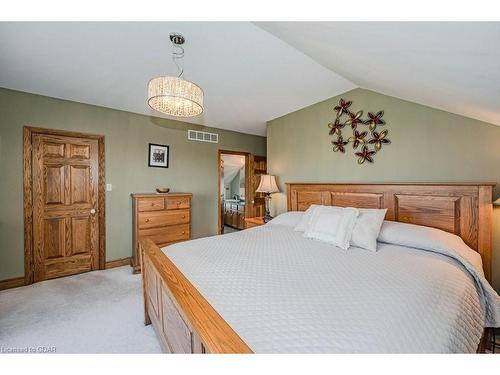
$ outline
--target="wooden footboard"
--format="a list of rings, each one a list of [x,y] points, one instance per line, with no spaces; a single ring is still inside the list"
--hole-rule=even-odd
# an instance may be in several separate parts
[[[171,353],[252,353],[250,349],[245,343],[203,297],[160,249],[149,238],[142,238],[140,242],[144,295],[145,325],[152,324],[159,340],[163,351]]]

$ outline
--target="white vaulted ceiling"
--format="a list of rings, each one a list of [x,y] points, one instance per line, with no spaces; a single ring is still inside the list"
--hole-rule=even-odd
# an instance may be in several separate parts
[[[164,117],[147,106],[147,83],[151,78],[161,75],[177,75],[171,56],[170,31],[182,32],[186,38],[184,65],[186,79],[194,81],[205,90],[205,111],[201,117],[185,120],[194,123],[253,134],[265,135],[267,121],[358,87],[362,87],[422,104],[500,125],[500,23],[432,23],[272,22],[255,24],[248,22],[169,22],[137,23],[0,23],[0,86],[17,90],[144,114]]]
[[[223,154],[222,156],[224,171],[224,185],[229,184],[233,180],[236,175],[245,165],[245,156],[241,155]]]
[[[147,106],[147,83],[151,78],[161,75],[178,75],[171,58],[172,47],[168,36],[173,31],[182,33],[186,37],[184,64],[186,78],[203,87],[205,99],[205,112],[199,117],[185,121],[253,134],[266,135],[266,121],[354,88],[353,84],[257,26],[248,22],[229,23],[225,22],[172,22],[140,23],[0,23],[0,86],[13,89],[133,112],[164,117]]]
[[[326,67],[361,87],[414,102],[500,125],[500,22],[480,23],[474,22],[307,22],[272,22],[257,24]]]

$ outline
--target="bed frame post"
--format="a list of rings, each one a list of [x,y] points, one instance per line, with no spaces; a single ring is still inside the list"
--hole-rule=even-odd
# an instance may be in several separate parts
[[[479,186],[478,201],[478,220],[479,224],[478,233],[478,251],[482,258],[484,271],[486,279],[491,283],[491,263],[492,241],[492,217],[493,213],[492,198],[492,186],[481,185]]]
[[[141,272],[143,291],[144,315],[144,323],[146,326],[152,324],[151,320],[149,316],[147,305],[147,290],[145,272],[144,268],[142,274]],[[140,265],[144,264],[144,252],[141,244],[139,242],[139,247]]]

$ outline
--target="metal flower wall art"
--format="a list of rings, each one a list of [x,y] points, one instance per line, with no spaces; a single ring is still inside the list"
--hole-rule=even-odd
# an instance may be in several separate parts
[[[380,128],[386,125],[383,119],[384,111],[380,111],[374,114],[368,111],[368,118],[362,119],[363,114],[362,110],[355,112],[351,110],[352,101],[347,101],[341,98],[338,105],[334,107],[336,114],[336,119],[327,125],[330,129],[329,134],[335,137],[332,143],[334,152],[338,152],[345,153],[347,148],[351,145],[355,155],[358,159],[358,163],[362,164],[366,162],[370,163],[374,163],[374,156],[386,145],[391,143],[387,136],[389,130]],[[346,138],[344,132],[352,132],[352,136]]]

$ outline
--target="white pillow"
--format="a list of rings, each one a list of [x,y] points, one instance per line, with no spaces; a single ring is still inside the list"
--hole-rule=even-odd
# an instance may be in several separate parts
[[[349,244],[359,211],[355,208],[330,207],[324,206],[314,208],[307,230],[306,230],[303,237],[315,239],[332,244],[346,250],[349,248]]]
[[[387,210],[388,209],[366,209],[358,208],[359,212],[349,245],[372,251],[377,251],[377,241]]]
[[[299,223],[295,226],[294,230],[296,231],[300,231],[305,232],[307,228],[313,212],[317,207],[320,207],[320,205],[311,204],[309,207],[304,213]]]
[[[279,215],[268,222],[268,224],[273,225],[282,225],[286,226],[295,227],[301,220],[304,215],[304,212],[298,211],[289,211],[291,212],[286,212]]]

